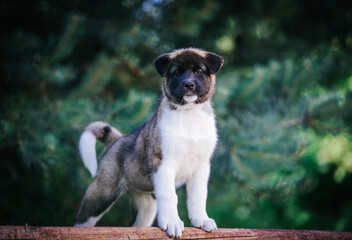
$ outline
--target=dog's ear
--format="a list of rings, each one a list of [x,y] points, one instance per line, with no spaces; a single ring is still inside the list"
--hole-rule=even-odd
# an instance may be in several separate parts
[[[164,54],[155,59],[153,63],[158,73],[163,77],[165,76],[169,66],[171,62],[170,54],[169,53],[165,53],[167,54]]]
[[[211,52],[207,52],[205,58],[206,65],[207,65],[211,73],[214,74],[219,71],[222,66],[224,62],[224,58],[216,54]]]

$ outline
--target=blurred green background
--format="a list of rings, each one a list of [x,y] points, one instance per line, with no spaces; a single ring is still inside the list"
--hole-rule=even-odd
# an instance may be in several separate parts
[[[217,89],[213,100],[218,119],[219,143],[214,157],[208,197],[208,214],[215,219],[219,227],[315,229],[352,231],[352,1],[257,0],[249,1],[222,1],[202,0],[198,1],[148,0],[98,1],[84,0],[28,0],[24,1],[2,0],[0,4],[1,31],[0,140],[0,225],[15,225],[70,226],[74,223],[81,199],[91,180],[78,155],[77,143],[80,134],[88,123],[98,120],[107,121],[126,135],[149,118],[160,95],[161,79],[153,68],[152,62],[159,54],[183,47],[196,47],[216,52],[225,58],[225,63],[217,78]],[[99,226],[129,226],[134,220],[135,213],[127,198],[123,197],[100,222]],[[180,216],[188,226],[184,189],[178,189]],[[103,150],[98,144],[98,155]]]

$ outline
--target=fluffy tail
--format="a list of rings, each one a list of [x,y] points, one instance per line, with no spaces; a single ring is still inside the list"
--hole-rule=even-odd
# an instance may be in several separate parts
[[[115,140],[123,136],[118,130],[106,123],[102,122],[93,122],[86,127],[80,138],[79,143],[79,152],[85,167],[87,168],[93,177],[96,175],[98,166],[97,162],[96,151],[95,147],[97,139],[101,141],[106,147],[110,146]]]

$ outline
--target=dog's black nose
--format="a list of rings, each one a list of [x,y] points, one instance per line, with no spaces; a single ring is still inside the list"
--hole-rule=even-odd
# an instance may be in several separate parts
[[[195,83],[193,81],[189,81],[184,83],[184,87],[190,90],[194,90],[195,88]]]

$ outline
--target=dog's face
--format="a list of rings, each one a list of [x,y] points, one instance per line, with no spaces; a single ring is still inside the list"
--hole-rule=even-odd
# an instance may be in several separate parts
[[[183,105],[191,103],[199,104],[208,100],[213,94],[215,90],[215,73],[223,66],[223,58],[217,54],[193,48],[177,50],[171,53],[167,53],[160,56],[154,61],[154,65],[159,74],[164,78],[163,85],[163,93],[167,98],[171,102],[178,105]]]

